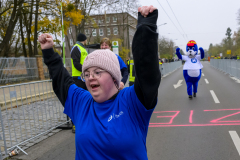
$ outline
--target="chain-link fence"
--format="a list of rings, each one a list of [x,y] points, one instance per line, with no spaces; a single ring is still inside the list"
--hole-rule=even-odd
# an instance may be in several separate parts
[[[236,78],[240,79],[240,60],[223,59],[212,59],[211,58],[210,63],[213,67],[222,71],[231,75],[232,76],[236,77]]]

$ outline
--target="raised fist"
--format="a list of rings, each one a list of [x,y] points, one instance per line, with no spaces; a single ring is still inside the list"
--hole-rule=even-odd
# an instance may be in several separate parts
[[[152,6],[152,5],[148,6],[143,6],[138,8],[138,12],[140,12],[142,16],[147,17],[148,14],[153,12],[153,11],[157,9],[157,8]]]
[[[176,51],[177,53],[180,52],[180,48],[177,48]]]
[[[38,41],[39,41],[41,45],[41,49],[43,50],[44,49],[48,49],[53,48],[54,43],[53,40],[52,36],[50,34],[46,33],[43,34],[42,34],[38,37]]]

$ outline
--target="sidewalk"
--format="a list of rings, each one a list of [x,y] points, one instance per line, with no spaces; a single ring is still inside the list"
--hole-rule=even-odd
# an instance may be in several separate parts
[[[75,158],[75,134],[73,134],[71,130],[61,130],[61,131],[46,139],[40,142],[25,150],[26,151],[28,155],[26,155],[22,152],[21,152],[17,155],[10,158],[10,160],[74,160]]]

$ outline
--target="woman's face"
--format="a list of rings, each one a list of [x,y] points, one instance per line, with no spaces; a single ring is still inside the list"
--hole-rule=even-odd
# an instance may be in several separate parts
[[[103,49],[110,49],[111,51],[111,48],[108,44],[104,42],[104,43],[101,44],[100,48]]]
[[[89,76],[87,79],[86,76],[85,76],[85,80],[88,91],[90,92],[96,102],[101,103],[109,99],[115,94],[119,91],[118,90],[116,87],[112,77],[108,72],[98,67],[91,67],[84,71],[84,75],[90,75]],[[93,76],[93,75],[98,75],[97,76]],[[100,74],[100,78],[99,76],[98,74]]]

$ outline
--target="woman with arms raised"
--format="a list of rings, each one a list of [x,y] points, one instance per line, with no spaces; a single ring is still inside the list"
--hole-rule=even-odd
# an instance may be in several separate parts
[[[132,46],[133,58],[134,58],[136,74],[135,85],[119,90],[121,78],[121,74],[118,60],[115,54],[109,50],[97,50],[88,55],[85,60],[82,67],[83,72],[82,77],[86,81],[87,91],[76,86],[73,81],[72,78],[64,67],[60,56],[52,50],[53,42],[51,35],[47,34],[43,34],[39,36],[45,64],[47,65],[52,78],[54,92],[65,107],[64,111],[72,120],[76,126],[75,142],[76,146],[76,159],[92,159],[96,160],[107,159],[147,159],[146,139],[148,130],[149,121],[154,108],[157,104],[158,88],[160,84],[161,75],[159,69],[157,42],[158,38],[156,22],[158,16],[158,12],[154,6],[144,6],[139,8],[137,31],[134,36]]]

